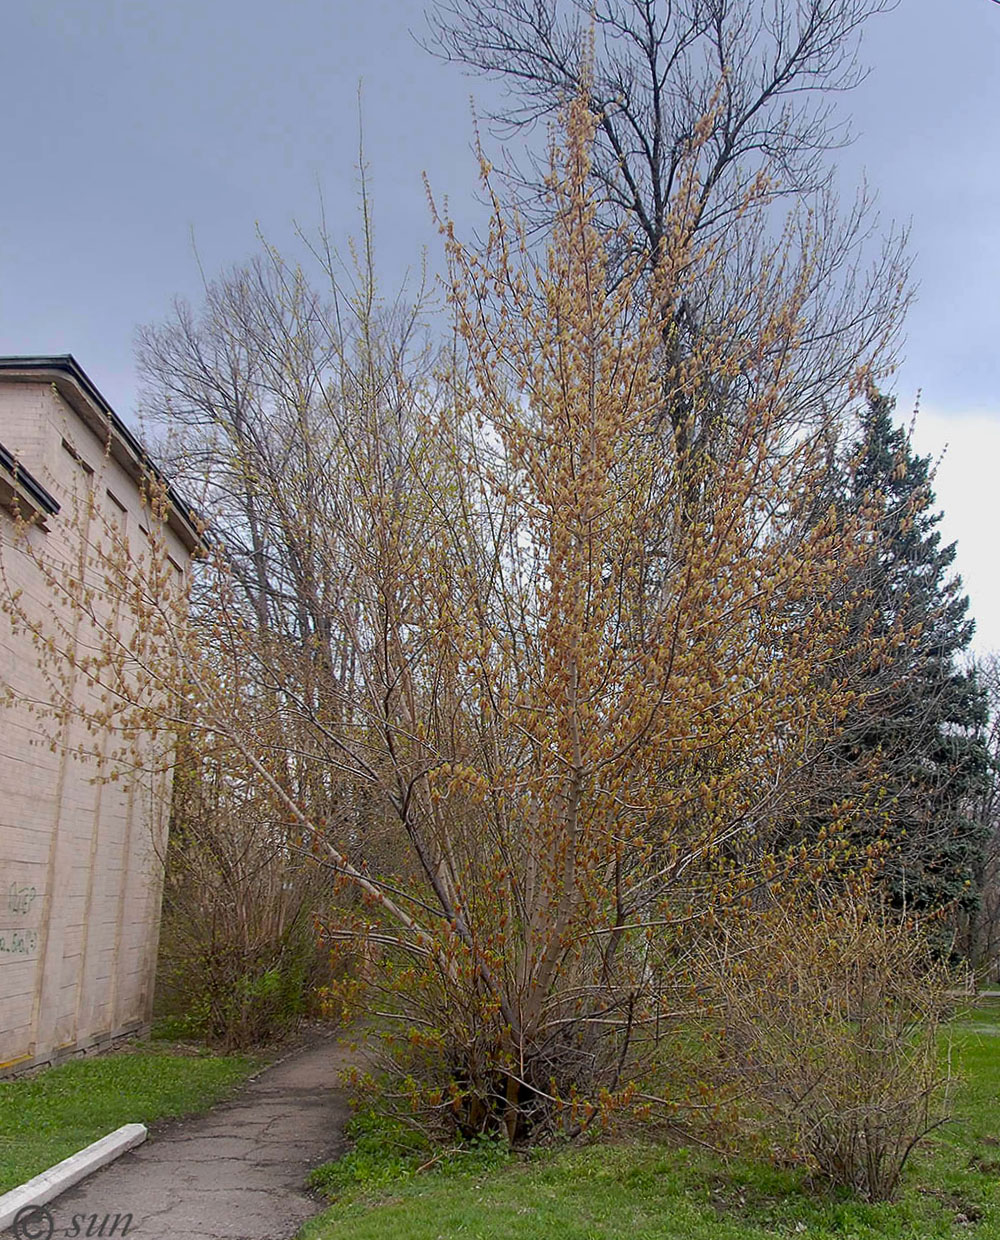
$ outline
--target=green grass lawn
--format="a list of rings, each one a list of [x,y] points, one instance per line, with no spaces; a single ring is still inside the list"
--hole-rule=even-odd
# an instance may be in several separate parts
[[[94,1058],[74,1060],[31,1076],[0,1082],[0,1194],[7,1191],[127,1122],[152,1122],[204,1110],[221,1099],[262,1064],[262,1060],[247,1056],[218,1056],[205,1053],[178,1052],[154,1043]]]
[[[900,1200],[890,1205],[867,1205],[848,1194],[809,1182],[804,1174],[757,1163],[722,1159],[696,1148],[673,1148],[648,1144],[597,1146],[513,1161],[484,1150],[437,1163],[429,1170],[415,1171],[427,1156],[401,1146],[388,1159],[379,1157],[377,1126],[362,1127],[355,1152],[317,1173],[317,1183],[339,1196],[334,1206],[304,1229],[303,1240],[603,1240],[759,1240],[764,1237],[801,1236],[809,1240],[920,1240],[937,1237],[971,1237],[975,1240],[1000,1240],[1000,1029],[997,1014],[983,1011],[954,1027],[952,1061],[964,1080],[953,1098],[954,1122],[933,1134],[910,1162]]]

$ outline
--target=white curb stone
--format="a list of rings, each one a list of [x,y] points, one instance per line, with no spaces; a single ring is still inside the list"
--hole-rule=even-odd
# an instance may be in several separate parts
[[[145,1141],[148,1134],[146,1126],[138,1123],[125,1125],[67,1158],[18,1187],[0,1196],[0,1232],[10,1226],[19,1211],[26,1206],[42,1206],[91,1174],[112,1162],[124,1153]]]

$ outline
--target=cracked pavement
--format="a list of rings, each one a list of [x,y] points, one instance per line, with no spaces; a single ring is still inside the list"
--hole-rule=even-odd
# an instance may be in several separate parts
[[[343,1129],[350,1112],[344,1092],[339,1087],[339,1073],[349,1062],[347,1051],[332,1036],[295,1053],[267,1069],[231,1099],[201,1116],[154,1125],[148,1141],[48,1204],[55,1225],[51,1235],[121,1235],[124,1217],[115,1232],[110,1231],[115,1215],[133,1215],[127,1234],[139,1240],[291,1240],[304,1222],[325,1207],[322,1200],[306,1191],[306,1177],[314,1167],[337,1156],[346,1146]],[[98,1230],[105,1216],[111,1216],[103,1232]],[[90,1232],[91,1215],[98,1216]]]

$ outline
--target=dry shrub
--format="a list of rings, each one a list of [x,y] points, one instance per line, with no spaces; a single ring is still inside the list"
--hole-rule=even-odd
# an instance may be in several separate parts
[[[765,1135],[788,1153],[809,1159],[823,1174],[874,1202],[893,1198],[907,1159],[920,1140],[945,1120],[950,1074],[942,1060],[939,1035],[954,978],[932,955],[920,926],[865,898],[851,894],[816,907],[763,911],[716,945],[713,966],[721,1001],[727,1064],[734,1077],[742,1078],[744,1096],[765,1124]]]
[[[181,1018],[187,1029],[229,1049],[246,1048],[282,1036],[307,1014],[311,996],[326,978],[324,957],[317,945],[314,921],[330,888],[329,876],[298,845],[294,834],[249,781],[217,756],[180,765],[175,780],[172,828],[167,852],[158,982],[158,1005],[162,1013]]]

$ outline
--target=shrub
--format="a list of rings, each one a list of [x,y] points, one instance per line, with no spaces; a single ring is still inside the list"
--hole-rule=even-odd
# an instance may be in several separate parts
[[[726,935],[713,949],[727,1061],[734,1078],[742,1078],[746,1099],[762,1109],[767,1133],[793,1154],[808,1157],[823,1174],[874,1202],[894,1196],[906,1161],[918,1142],[946,1119],[949,1072],[941,1063],[938,1035],[954,980],[931,953],[921,929],[899,915],[856,897],[844,897],[811,908],[760,912],[736,935]]]
[[[191,1032],[229,1049],[252,1047],[286,1033],[307,1012],[311,996],[324,978],[324,959],[315,939],[314,920],[330,881],[313,859],[302,855],[287,829],[254,791],[253,784],[217,757],[181,767],[177,773],[164,895],[158,1004],[162,1015],[182,1016]]]

